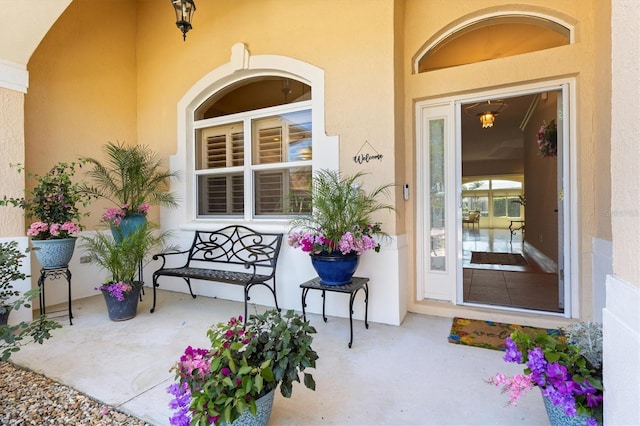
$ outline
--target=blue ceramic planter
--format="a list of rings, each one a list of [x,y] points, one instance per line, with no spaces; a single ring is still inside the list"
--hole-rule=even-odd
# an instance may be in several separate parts
[[[44,269],[53,269],[66,267],[69,263],[72,257],[74,250],[76,241],[76,237],[68,237],[70,238],[43,240],[32,240],[31,243],[34,252],[37,259]]]
[[[111,225],[110,227],[112,235],[117,244],[120,244],[128,235],[132,233],[138,228],[144,225],[147,219],[145,214],[141,213],[134,213],[127,216],[122,219],[120,225]]]
[[[359,262],[359,256],[355,254],[350,254],[344,255],[340,252],[333,252],[329,254],[325,253],[315,254],[310,254],[311,258],[312,264],[323,284],[336,286],[348,284],[356,270]]]

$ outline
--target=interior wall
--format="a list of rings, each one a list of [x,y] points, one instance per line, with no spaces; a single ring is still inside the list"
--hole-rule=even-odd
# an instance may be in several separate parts
[[[520,174],[524,173],[524,161],[506,160],[484,160],[482,161],[465,161],[462,165],[462,177],[473,176],[499,175],[504,174]]]
[[[548,92],[547,101],[542,100],[538,103],[538,107],[532,116],[524,132],[525,150],[525,194],[527,199],[526,212],[526,241],[555,262],[558,262],[558,213],[557,176],[558,159],[554,157],[542,157],[538,154],[537,133],[543,123],[549,124],[552,120],[556,120],[558,92]]]

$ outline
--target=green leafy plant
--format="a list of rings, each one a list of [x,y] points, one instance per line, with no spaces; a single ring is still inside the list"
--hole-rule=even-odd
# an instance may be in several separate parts
[[[9,299],[19,296],[20,292],[14,289],[13,284],[16,281],[25,280],[28,276],[20,271],[22,261],[26,256],[18,250],[18,243],[15,241],[6,242],[0,243],[0,314],[6,313],[10,308],[9,303]]]
[[[0,314],[7,314],[22,307],[31,308],[30,302],[38,297],[40,289],[30,289],[22,294],[13,288],[13,282],[26,279],[27,275],[21,272],[22,260],[26,256],[18,250],[18,245],[16,241],[0,243]],[[50,338],[52,330],[61,327],[59,323],[47,319],[45,315],[41,315],[30,322],[23,321],[16,325],[10,325],[4,324],[0,325],[0,361],[7,361],[13,353],[19,351],[21,346],[34,342],[42,344],[44,340]]]
[[[280,386],[281,395],[291,398],[293,382],[300,382],[300,372],[307,388],[315,390],[315,382],[312,375],[304,370],[316,367],[317,353],[311,348],[312,336],[316,330],[291,310],[282,315],[274,308],[259,315],[253,315],[244,325],[241,318],[232,318],[226,323],[219,323],[208,330],[207,334],[211,342],[211,349],[196,349],[189,346],[173,368],[177,381],[167,389],[175,398],[170,405],[176,410],[170,424],[177,425],[187,424],[200,425],[231,423],[246,411],[256,414],[256,400]]]
[[[89,214],[80,212],[80,206],[87,207],[94,196],[82,190],[83,182],[74,182],[73,178],[78,168],[82,167],[85,161],[67,163],[59,162],[50,169],[48,173],[42,175],[27,173],[27,178],[35,179],[36,183],[33,189],[27,192],[27,196],[19,198],[5,196],[0,201],[0,207],[9,205],[24,209],[28,218],[36,217],[37,221],[32,224],[26,233],[33,238],[42,240],[49,239],[67,238],[72,234],[81,230],[80,220]],[[10,166],[16,168],[19,173],[24,172],[22,164],[15,164]]]
[[[166,232],[161,233],[156,231],[154,225],[145,221],[131,233],[125,236],[118,243],[109,233],[97,232],[92,236],[81,236],[82,246],[91,256],[92,263],[96,264],[101,268],[108,271],[110,275],[105,285],[116,283],[126,283],[132,286],[141,285],[135,279],[140,263],[148,261],[147,255],[152,252],[156,252],[166,248],[166,240],[170,234]]]
[[[311,187],[311,196],[313,204],[312,214],[296,217],[291,221],[292,229],[300,229],[289,234],[288,243],[295,248],[300,248],[304,251],[315,253],[340,251],[344,254],[355,252],[360,254],[369,249],[373,249],[377,252],[380,248],[379,244],[372,238],[376,235],[386,235],[381,229],[380,223],[374,223],[371,216],[375,212],[381,210],[393,210],[393,206],[378,201],[379,196],[388,195],[388,190],[394,185],[388,184],[380,186],[369,192],[362,190],[360,180],[366,175],[361,172],[348,176],[343,176],[337,171],[323,169],[314,174]]]
[[[130,145],[109,142],[103,147],[107,159],[103,162],[94,158],[82,159],[94,167],[85,174],[92,184],[84,184],[81,188],[84,193],[92,196],[109,200],[118,207],[107,211],[105,219],[119,219],[132,213],[139,213],[146,214],[149,205],[157,205],[175,208],[178,204],[175,194],[168,191],[170,179],[179,177],[178,172],[171,172],[163,168],[157,154],[148,147],[143,145]]]

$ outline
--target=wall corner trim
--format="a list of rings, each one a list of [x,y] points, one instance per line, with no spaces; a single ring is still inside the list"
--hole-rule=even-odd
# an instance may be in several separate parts
[[[25,93],[27,93],[28,83],[28,73],[26,66],[0,59],[0,87]]]

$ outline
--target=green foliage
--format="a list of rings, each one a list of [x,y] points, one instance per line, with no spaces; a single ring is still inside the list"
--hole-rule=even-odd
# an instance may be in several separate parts
[[[19,291],[13,289],[13,282],[27,279],[27,275],[21,272],[22,260],[26,256],[18,250],[18,243],[15,241],[6,242],[0,243],[0,314],[5,312],[5,306],[9,299],[20,295]]]
[[[96,232],[93,237],[82,236],[81,240],[84,248],[91,254],[91,261],[111,274],[109,281],[133,283],[140,263],[145,261],[149,253],[162,251],[169,234],[168,232],[158,233],[150,222],[146,221],[133,232],[121,239],[119,243],[107,232]]]
[[[19,271],[25,255],[19,251],[17,242],[12,241],[7,243],[0,243],[0,313],[10,312],[19,309],[23,306],[27,308],[31,307],[30,302],[39,296],[40,289],[31,289],[22,294],[13,288],[13,282],[27,278],[27,276]],[[7,361],[13,353],[19,351],[21,346],[34,342],[42,344],[44,340],[51,337],[50,330],[62,327],[59,323],[49,320],[42,315],[30,322],[21,322],[16,325],[0,325],[0,361]],[[9,303],[8,298],[17,297]]]
[[[0,201],[0,206],[10,205],[24,209],[28,218],[34,217],[39,221],[45,224],[63,224],[69,222],[79,223],[82,217],[89,215],[80,211],[80,206],[88,207],[94,195],[86,193],[82,190],[83,182],[74,182],[73,178],[77,169],[82,167],[87,161],[76,162],[68,163],[60,162],[54,165],[46,175],[27,173],[27,177],[35,180],[36,184],[32,190],[28,191],[25,197],[19,198],[12,198],[5,196]],[[10,166],[16,168],[19,173],[24,171],[22,164],[14,164]]]
[[[380,230],[379,225],[372,222],[372,214],[380,210],[394,210],[393,206],[377,201],[381,195],[389,196],[388,191],[394,184],[381,185],[368,193],[361,188],[361,179],[365,178],[365,173],[360,172],[349,176],[343,176],[337,171],[323,169],[314,174],[311,187],[311,196],[313,203],[313,209],[311,214],[294,218],[291,223],[294,228],[299,227],[311,232],[322,231],[322,235],[332,242],[334,247],[337,247],[339,242],[345,233],[369,229],[375,225],[376,233],[384,235]]]
[[[292,396],[292,385],[294,381],[300,382],[299,374],[304,373],[304,383],[307,388],[315,390],[315,382],[312,375],[304,370],[316,367],[317,354],[311,347],[312,335],[317,331],[292,310],[283,315],[273,308],[260,315],[254,315],[244,325],[241,318],[232,318],[226,323],[219,323],[208,330],[207,335],[211,342],[211,349],[195,349],[189,346],[180,360],[173,368],[178,384],[170,386],[169,392],[176,396],[174,403],[178,414],[172,419],[183,425],[187,412],[191,425],[207,425],[234,422],[247,408],[252,414],[256,414],[256,400],[270,392],[280,384],[281,394],[288,398]]]
[[[170,207],[178,206],[175,194],[168,191],[170,178],[178,178],[178,173],[168,171],[162,168],[161,162],[149,147],[141,145],[127,145],[119,143],[115,144],[110,142],[103,147],[107,158],[104,163],[94,158],[88,158],[82,159],[93,165],[93,169],[87,172],[88,178],[92,181],[92,185],[83,185],[81,189],[85,194],[110,200],[120,208],[127,207],[136,208],[144,203]]]

